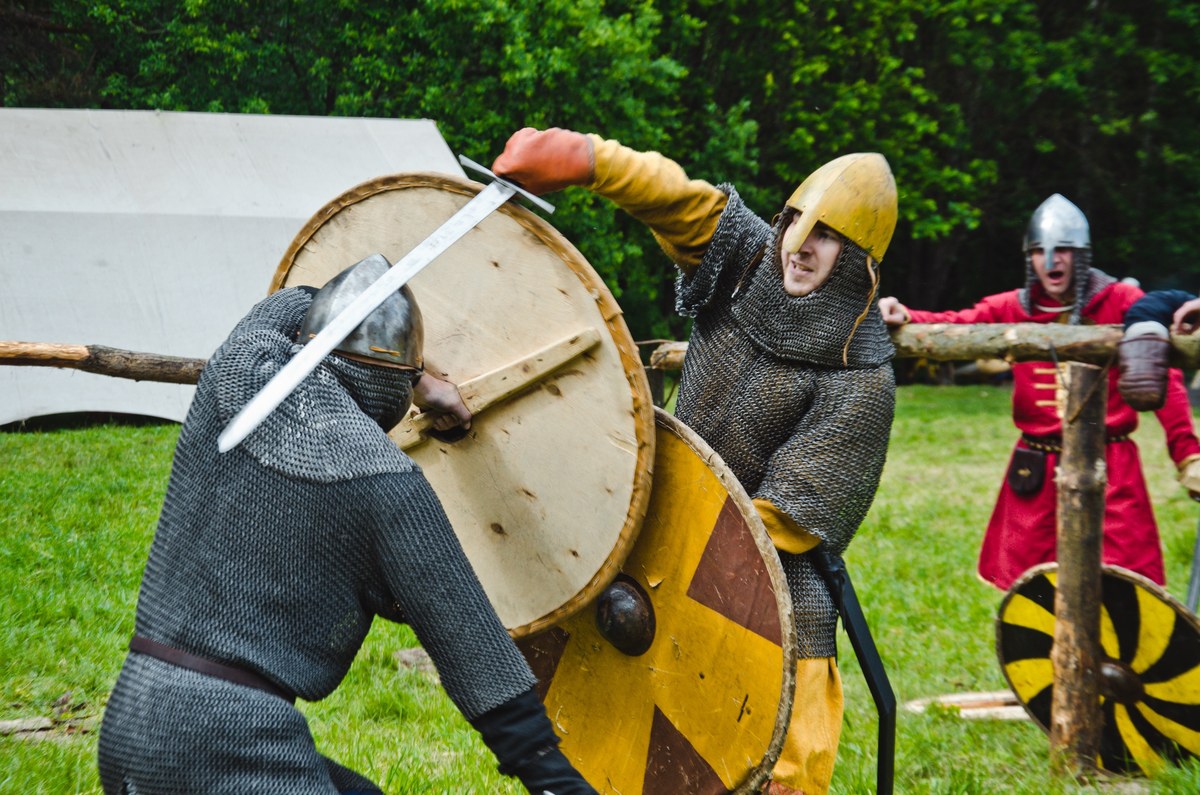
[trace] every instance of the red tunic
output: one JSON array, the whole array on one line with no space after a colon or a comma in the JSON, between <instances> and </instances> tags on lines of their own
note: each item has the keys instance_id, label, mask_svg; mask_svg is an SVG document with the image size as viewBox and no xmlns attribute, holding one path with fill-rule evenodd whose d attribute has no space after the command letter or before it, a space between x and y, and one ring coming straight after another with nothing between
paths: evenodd
<instances>
[{"instance_id":1,"label":"red tunic","mask_svg":"<svg viewBox=\"0 0 1200 795\"><path fill-rule=\"evenodd\" d=\"M1059 455L1048 451L1043 489L1033 495L1017 495L1005 479L983 540L978 569L981 578L1005 590L1029 567L1056 559L1056 490L1052 483ZM1103 562L1134 570L1163 585L1165 581L1160 539L1135 442L1128 440L1108 442L1106 456L1108 478L1103 543ZM1014 364L1013 419L1018 429L1030 436L1060 436L1065 392L1059 388L1058 368L1047 362L1028 362ZM1056 312L1025 313L1016 290L984 298L971 309L948 312L909 310L912 322L972 323L1057 322L1063 314ZM1164 407L1154 413L1164 428L1170 457L1177 464L1200 451L1181 371L1172 369ZM1139 288L1115 282L1097 293L1083 310L1084 323L1120 324L1128 308L1144 294ZM1116 367L1109 374L1106 428L1109 439L1126 436L1136 429L1139 415L1118 395ZM1045 305L1057 303L1039 294L1035 302ZM1028 447L1021 438L1015 447Z\"/></svg>"}]
</instances>

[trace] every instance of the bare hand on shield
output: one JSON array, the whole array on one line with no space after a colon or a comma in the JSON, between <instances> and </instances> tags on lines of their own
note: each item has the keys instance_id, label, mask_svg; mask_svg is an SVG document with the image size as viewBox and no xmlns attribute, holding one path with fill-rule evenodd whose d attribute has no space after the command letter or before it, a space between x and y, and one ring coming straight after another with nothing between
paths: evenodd
<instances>
[{"instance_id":1,"label":"bare hand on shield","mask_svg":"<svg viewBox=\"0 0 1200 795\"><path fill-rule=\"evenodd\" d=\"M435 430L444 431L459 427L467 431L471 426L472 413L466 406L456 385L450 382L439 379L426 372L414 385L414 402L422 409L422 413L429 413Z\"/></svg>"}]
</instances>

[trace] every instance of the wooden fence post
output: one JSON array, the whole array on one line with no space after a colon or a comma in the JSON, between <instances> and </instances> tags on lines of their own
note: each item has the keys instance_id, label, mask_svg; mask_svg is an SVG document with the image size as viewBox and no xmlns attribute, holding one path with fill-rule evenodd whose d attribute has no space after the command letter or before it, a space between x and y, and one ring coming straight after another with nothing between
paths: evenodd
<instances>
[{"instance_id":1,"label":"wooden fence post","mask_svg":"<svg viewBox=\"0 0 1200 795\"><path fill-rule=\"evenodd\" d=\"M1054 775L1085 779L1096 771L1102 720L1100 709L1100 668L1103 658L1100 642L1101 550L1107 476L1105 466L1105 420L1108 392L1107 372L1096 366L1072 362L1068 367L1068 392L1063 427L1063 446L1057 474L1058 535L1057 540L1058 573L1055 606L1056 622L1051 660L1055 671L1050 730L1051 766Z\"/></svg>"}]
</instances>

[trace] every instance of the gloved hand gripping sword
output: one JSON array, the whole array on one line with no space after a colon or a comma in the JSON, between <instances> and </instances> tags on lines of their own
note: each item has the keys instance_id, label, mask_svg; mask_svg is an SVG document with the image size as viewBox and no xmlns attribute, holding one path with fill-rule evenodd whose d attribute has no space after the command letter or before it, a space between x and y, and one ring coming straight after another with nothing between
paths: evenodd
<instances>
[{"instance_id":1,"label":"gloved hand gripping sword","mask_svg":"<svg viewBox=\"0 0 1200 795\"><path fill-rule=\"evenodd\" d=\"M492 179L490 184L365 290L312 339L234 416L218 438L219 451L226 452L244 440L373 310L486 217L514 196L519 195L549 213L555 211L553 206L515 184L498 177L489 170L460 155L459 160L463 165Z\"/></svg>"}]
</instances>

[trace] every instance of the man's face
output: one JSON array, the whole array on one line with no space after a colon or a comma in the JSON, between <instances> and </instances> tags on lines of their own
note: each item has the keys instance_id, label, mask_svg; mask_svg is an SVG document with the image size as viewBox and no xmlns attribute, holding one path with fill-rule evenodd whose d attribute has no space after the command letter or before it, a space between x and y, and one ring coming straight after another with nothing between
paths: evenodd
<instances>
[{"instance_id":1,"label":"man's face","mask_svg":"<svg viewBox=\"0 0 1200 795\"><path fill-rule=\"evenodd\" d=\"M1052 298L1062 302L1072 286L1073 276L1074 248L1057 248L1053 250L1053 254L1048 263L1044 249L1038 248L1030 251L1033 268L1045 292Z\"/></svg>"},{"instance_id":2,"label":"man's face","mask_svg":"<svg viewBox=\"0 0 1200 795\"><path fill-rule=\"evenodd\" d=\"M817 224L796 252L781 251L784 291L792 296L806 296L818 288L827 280L842 249L842 236L822 224ZM797 225L801 216L797 214L792 220L789 229Z\"/></svg>"}]
</instances>

